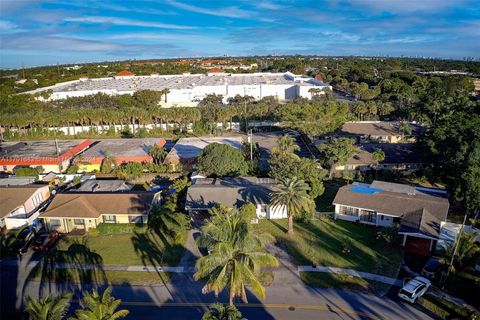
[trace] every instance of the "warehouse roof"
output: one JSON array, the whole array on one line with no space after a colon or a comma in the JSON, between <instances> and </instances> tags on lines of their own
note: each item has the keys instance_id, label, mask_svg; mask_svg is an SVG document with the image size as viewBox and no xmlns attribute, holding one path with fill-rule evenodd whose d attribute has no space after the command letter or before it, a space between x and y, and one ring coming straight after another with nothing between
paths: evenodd
<instances>
[{"instance_id":1,"label":"warehouse roof","mask_svg":"<svg viewBox=\"0 0 480 320\"><path fill-rule=\"evenodd\" d=\"M2 142L0 146L0 164L7 165L11 164L14 165L57 164L71 158L92 144L93 143L89 140L80 141L82 140L44 140L40 141L16 142Z\"/></svg>"},{"instance_id":2,"label":"warehouse roof","mask_svg":"<svg viewBox=\"0 0 480 320\"><path fill-rule=\"evenodd\" d=\"M327 86L326 84L320 83L312 78L296 76L289 73L255 73L239 74L217 73L213 72L208 74L161 75L141 76L132 76L104 78L99 78L84 80L79 80L61 83L48 87L37 89L26 93L35 93L50 89L54 92L95 91L106 90L104 91L132 92L140 90L162 90L166 88L173 90L178 89L185 89L203 86L223 86L227 84L232 86L237 85L293 85L301 83L299 79L304 82L317 87Z\"/></svg>"},{"instance_id":3,"label":"warehouse roof","mask_svg":"<svg viewBox=\"0 0 480 320\"><path fill-rule=\"evenodd\" d=\"M151 157L148 153L148 148L153 145L156 144L162 147L165 146L166 142L163 138L145 138L143 139L105 139L96 141L86 150L82 153L82 157L76 160L79 161L84 161L90 163L101 163L106 154L116 158L118 162L127 161L150 161Z\"/></svg>"}]
</instances>

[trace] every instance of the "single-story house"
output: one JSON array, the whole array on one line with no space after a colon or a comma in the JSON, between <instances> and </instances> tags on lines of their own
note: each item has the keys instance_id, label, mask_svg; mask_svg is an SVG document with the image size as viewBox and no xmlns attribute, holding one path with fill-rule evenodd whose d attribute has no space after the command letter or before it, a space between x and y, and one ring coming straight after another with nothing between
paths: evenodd
<instances>
[{"instance_id":1,"label":"single-story house","mask_svg":"<svg viewBox=\"0 0 480 320\"><path fill-rule=\"evenodd\" d=\"M354 155L349 159L347 161L345 165L337 165L335 168L336 171L342 171L346 170L351 171L366 171L377 168L379 170L394 170L398 171L411 170L417 170L423 167L425 162L422 154L416 151L414 144L402 143L381 143L377 144L365 144L359 145ZM382 150L385 155L385 159L377 164L372 154L377 148Z\"/></svg>"},{"instance_id":2,"label":"single-story house","mask_svg":"<svg viewBox=\"0 0 480 320\"><path fill-rule=\"evenodd\" d=\"M403 127L404 122L394 121L357 121L353 122L347 122L338 130L322 138L324 139L328 137L346 137L354 139L358 143L391 143L412 142L416 141L417 137L424 132L426 128L418 123L410 122L405 123L410 127L411 133L404 132Z\"/></svg>"},{"instance_id":3,"label":"single-story house","mask_svg":"<svg viewBox=\"0 0 480 320\"><path fill-rule=\"evenodd\" d=\"M102 163L106 155L114 158L117 164L120 164L130 162L151 162L153 161L152 157L148 154L148 148L155 144L161 147L165 147L166 141L161 138L146 138L144 139L107 139L95 141L92 145L75 159L74 162L79 168L78 172L85 172L100 171Z\"/></svg>"},{"instance_id":4,"label":"single-story house","mask_svg":"<svg viewBox=\"0 0 480 320\"><path fill-rule=\"evenodd\" d=\"M45 185L29 185L25 186L4 186L0 187L0 227L5 227L8 229L15 229L25 225L31 225L36 220L39 215L39 210L45 202L50 196L49 186Z\"/></svg>"},{"instance_id":5,"label":"single-story house","mask_svg":"<svg viewBox=\"0 0 480 320\"><path fill-rule=\"evenodd\" d=\"M335 208L334 218L344 220L377 226L387 227L399 222L400 228L399 234L403 235L403 243L406 252L410 252L427 255L433 247L434 243L439 239L441 222L446 220L449 208L449 202L446 198L446 192L442 190L419 187L380 181L375 181L370 184L355 183L341 187L333 201Z\"/></svg>"},{"instance_id":6,"label":"single-story house","mask_svg":"<svg viewBox=\"0 0 480 320\"><path fill-rule=\"evenodd\" d=\"M13 142L2 142L0 145L0 171L8 172L12 172L19 167L42 167L45 172L51 172L60 173L65 172L70 165L73 158L78 154L89 147L93 143L89 140L45 140L43 141Z\"/></svg>"},{"instance_id":7,"label":"single-story house","mask_svg":"<svg viewBox=\"0 0 480 320\"><path fill-rule=\"evenodd\" d=\"M133 186L128 184L124 180L112 179L98 180L96 179L90 179L84 181L79 188L73 191L82 192L118 192L127 191L131 190Z\"/></svg>"},{"instance_id":8,"label":"single-story house","mask_svg":"<svg viewBox=\"0 0 480 320\"><path fill-rule=\"evenodd\" d=\"M180 138L173 147L165 158L164 163L170 165L173 169L181 167L186 170L190 170L192 169L199 154L207 145L214 143L227 144L235 148L240 149L242 148L243 140L243 136L226 136L224 137L200 137Z\"/></svg>"},{"instance_id":9,"label":"single-story house","mask_svg":"<svg viewBox=\"0 0 480 320\"><path fill-rule=\"evenodd\" d=\"M52 202L40 216L43 219L48 230L56 230L60 232L70 233L74 230L82 230L87 231L90 229L95 228L101 223L147 223L148 219L148 215L153 204L158 201L158 194L150 192L130 192L117 193L83 192L61 193L57 194Z\"/></svg>"},{"instance_id":10,"label":"single-story house","mask_svg":"<svg viewBox=\"0 0 480 320\"><path fill-rule=\"evenodd\" d=\"M194 184L189 187L187 192L185 209L191 213L195 211L206 211L217 205L221 204L231 208L242 206L244 203L251 202L257 207L257 218L278 219L287 217L287 207L270 207L270 193L277 189L275 180L267 178L245 177L239 178L214 178L196 179Z\"/></svg>"}]
</instances>

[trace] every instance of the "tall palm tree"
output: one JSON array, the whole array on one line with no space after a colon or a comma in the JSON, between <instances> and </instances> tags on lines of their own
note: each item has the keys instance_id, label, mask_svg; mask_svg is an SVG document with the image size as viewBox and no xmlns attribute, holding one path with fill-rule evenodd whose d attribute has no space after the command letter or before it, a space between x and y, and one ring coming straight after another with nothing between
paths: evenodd
<instances>
[{"instance_id":1,"label":"tall palm tree","mask_svg":"<svg viewBox=\"0 0 480 320\"><path fill-rule=\"evenodd\" d=\"M50 295L42 299L34 299L28 296L25 298L26 302L25 310L29 315L29 320L60 320L64 319L69 308L72 295L70 292L65 294L57 297Z\"/></svg>"},{"instance_id":2,"label":"tall palm tree","mask_svg":"<svg viewBox=\"0 0 480 320\"><path fill-rule=\"evenodd\" d=\"M294 155L294 152L300 150L300 147L295 143L295 139L293 137L286 135L283 136L278 139L278 146L273 148L272 152L279 155L284 156L290 156Z\"/></svg>"},{"instance_id":3,"label":"tall palm tree","mask_svg":"<svg viewBox=\"0 0 480 320\"><path fill-rule=\"evenodd\" d=\"M211 244L209 255L199 258L196 264L197 271L194 275L195 280L205 280L205 285L202 291L206 293L213 292L217 295L225 288L229 288L229 302L232 306L235 297L239 297L247 304L245 285L249 285L261 298L265 298L265 290L258 277L263 266L278 266L278 262L275 257L265 251L264 246L273 241L273 237L266 234L254 234L249 230L247 221L235 210L223 210L222 214L218 212L213 214L218 214L202 231L205 242Z\"/></svg>"},{"instance_id":4,"label":"tall palm tree","mask_svg":"<svg viewBox=\"0 0 480 320\"><path fill-rule=\"evenodd\" d=\"M385 160L385 154L383 150L379 148L376 148L374 152L372 154L372 158L376 161L375 170L375 177L377 177L378 168L379 162L383 162L381 161Z\"/></svg>"},{"instance_id":5,"label":"tall palm tree","mask_svg":"<svg viewBox=\"0 0 480 320\"><path fill-rule=\"evenodd\" d=\"M277 190L272 192L270 195L271 199L270 204L271 207L279 206L286 207L288 218L288 234L294 234L293 225L293 218L302 212L312 210L314 203L307 193L310 189L307 183L302 180L298 180L295 176L291 179L287 178L281 180Z\"/></svg>"},{"instance_id":6,"label":"tall palm tree","mask_svg":"<svg viewBox=\"0 0 480 320\"><path fill-rule=\"evenodd\" d=\"M241 313L235 306L231 305L226 306L220 303L214 303L209 306L209 310L204 313L202 320L247 320L243 318Z\"/></svg>"},{"instance_id":7,"label":"tall palm tree","mask_svg":"<svg viewBox=\"0 0 480 320\"><path fill-rule=\"evenodd\" d=\"M101 294L95 289L92 290L92 293L84 292L82 302L81 300L81 304L85 308L76 310L75 315L78 320L115 320L119 319L124 318L129 314L129 310L117 310L122 301L111 296L112 289L109 287Z\"/></svg>"}]
</instances>

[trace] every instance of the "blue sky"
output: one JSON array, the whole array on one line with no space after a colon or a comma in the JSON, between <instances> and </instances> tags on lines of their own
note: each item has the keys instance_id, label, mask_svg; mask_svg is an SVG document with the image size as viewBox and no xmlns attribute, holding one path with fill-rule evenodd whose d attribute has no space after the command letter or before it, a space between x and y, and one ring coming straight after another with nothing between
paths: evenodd
<instances>
[{"instance_id":1,"label":"blue sky","mask_svg":"<svg viewBox=\"0 0 480 320\"><path fill-rule=\"evenodd\" d=\"M450 58L479 57L480 49L480 5L478 0L374 0L314 1L274 0L205 1L169 0L160 1L64 0L0 0L0 68L8 68L61 63L75 63L110 60L226 55L285 54L422 56Z\"/></svg>"}]
</instances>

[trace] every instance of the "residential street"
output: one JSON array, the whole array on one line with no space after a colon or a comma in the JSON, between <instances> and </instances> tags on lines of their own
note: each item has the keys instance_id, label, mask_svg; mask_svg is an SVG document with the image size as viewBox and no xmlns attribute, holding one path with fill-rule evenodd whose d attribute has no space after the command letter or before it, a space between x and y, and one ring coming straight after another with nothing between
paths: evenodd
<instances>
[{"instance_id":1,"label":"residential street","mask_svg":"<svg viewBox=\"0 0 480 320\"><path fill-rule=\"evenodd\" d=\"M276 249L271 249L280 260L281 266L276 272L275 282L267 289L267 296L265 301L261 301L251 293L248 294L249 305L239 304L239 308L247 319L396 319L432 319L414 306L407 303L400 302L393 293L385 297L379 297L369 293L351 292L332 289L311 288L303 284L282 250ZM113 287L113 295L123 300L123 306L131 311L130 319L199 319L210 302L219 301L225 302L229 299L224 293L217 298L212 294L202 295L202 285L192 279L192 273L177 273L168 285L135 286L123 285ZM83 286L59 283L42 283L38 281L26 281L24 272L17 272L25 267L21 265L18 270L12 266L2 266L1 273L1 304L2 317L21 307L21 301L24 296L36 296L41 292L45 293L50 292L73 291L77 294L83 290L88 290L89 286ZM183 259L184 265L189 260ZM185 256L191 255L187 250Z\"/></svg>"}]
</instances>

